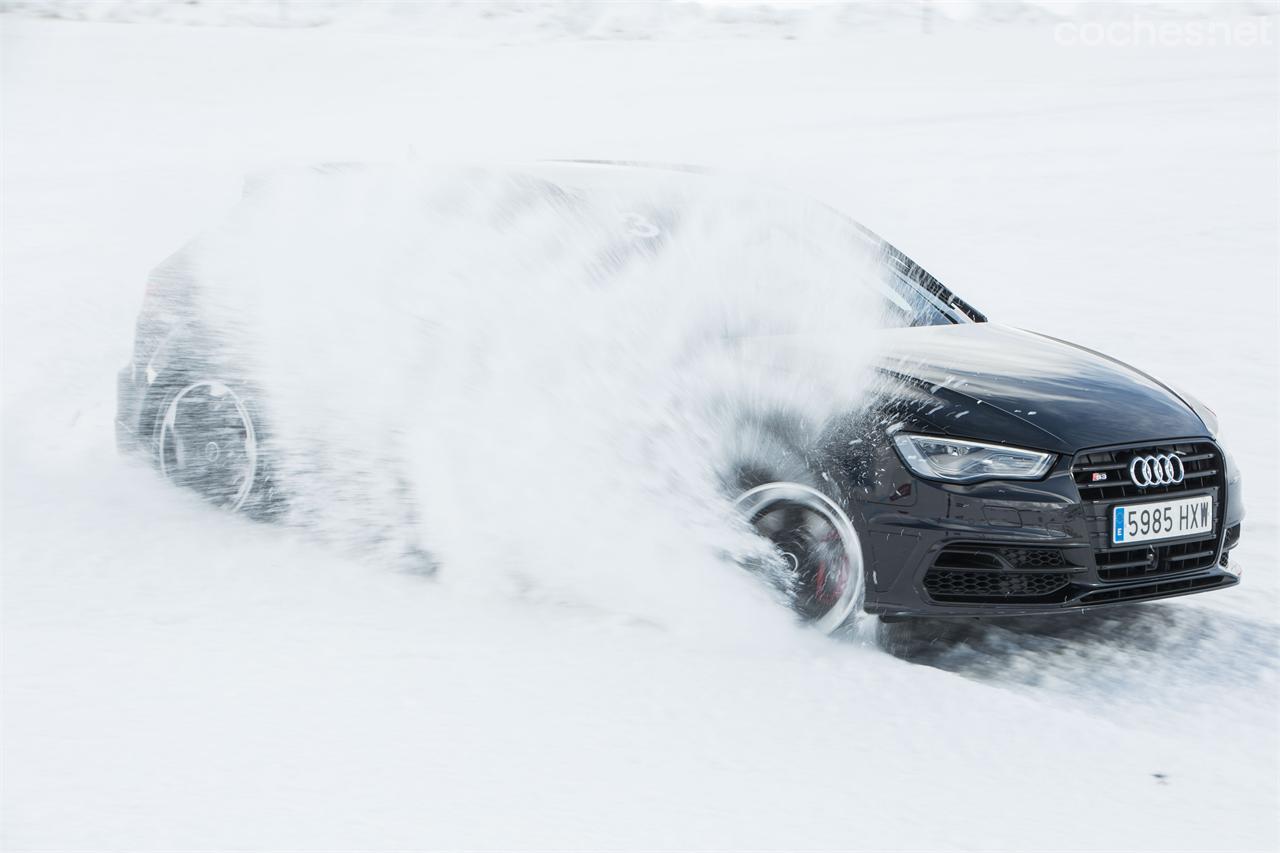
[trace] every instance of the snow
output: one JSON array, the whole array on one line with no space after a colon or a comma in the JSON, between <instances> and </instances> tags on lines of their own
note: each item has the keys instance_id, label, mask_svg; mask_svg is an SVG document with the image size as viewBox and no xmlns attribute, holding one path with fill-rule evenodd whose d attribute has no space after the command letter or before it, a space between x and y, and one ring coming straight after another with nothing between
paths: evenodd
<instances>
[{"instance_id":1,"label":"snow","mask_svg":"<svg viewBox=\"0 0 1280 853\"><path fill-rule=\"evenodd\" d=\"M631 618L682 623L697 630L729 631L717 613L752 629L785 618L752 577L726 570L726 555L757 554L765 547L736 520L719 475L761 455L748 441L753 426L777 411L815 425L856 408L880 304L876 245L821 205L778 197L713 179L640 174L620 178L589 166L564 164L528 170L368 167L330 172L289 171L269 179L189 256L204 287L197 314L228 334L234 361L249 364L271 435L274 473L291 495L290 518L339 545L413 566L425 554L448 567L444 581L478 584L491 593L508 583L608 609L623 603ZM566 199L566 191L584 187L590 196Z\"/></svg>"},{"instance_id":2,"label":"snow","mask_svg":"<svg viewBox=\"0 0 1280 853\"><path fill-rule=\"evenodd\" d=\"M446 37L346 26L249 28L45 20L8 15L3 25L3 819L7 849L803 848L808 849L1275 849L1277 845L1277 468L1278 118L1275 44L1205 47L1061 46L1051 21L846 29L834 37L786 39L701 28L689 39L491 38L481 22L458 19ZM146 271L193 235L226 220L246 174L268 166L312 161L511 162L545 157L596 157L700 163L830 201L875 228L991 317L1105 350L1197 395L1217 412L1245 476L1249 515L1239 551L1245 581L1233 590L1043 622L908 626L884 632L879 644L827 640L789 626L736 579L704 577L696 588L725 598L663 607L650 586L618 571L592 587L574 573L522 585L448 569L431 578L307 533L214 514L113 449L114 371L126 362ZM591 555L607 550L607 534L643 545L646 531L615 524L579 533ZM534 471L538 446L509 433L508 458ZM452 530L480 539L485 528L455 504ZM486 555L519 541L519 526L475 545Z\"/></svg>"}]
</instances>

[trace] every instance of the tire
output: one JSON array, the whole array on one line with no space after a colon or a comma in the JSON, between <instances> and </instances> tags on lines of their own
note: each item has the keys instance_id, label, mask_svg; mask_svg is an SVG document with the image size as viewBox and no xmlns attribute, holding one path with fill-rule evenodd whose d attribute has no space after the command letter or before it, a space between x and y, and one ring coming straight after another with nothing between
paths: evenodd
<instances>
[{"instance_id":1,"label":"tire","mask_svg":"<svg viewBox=\"0 0 1280 853\"><path fill-rule=\"evenodd\" d=\"M753 486L735 500L735 506L755 531L773 545L791 605L801 620L827 635L844 627L861 613L865 591L864 565L861 544L854 525L837 503L817 488L795 481L776 481Z\"/></svg>"},{"instance_id":2,"label":"tire","mask_svg":"<svg viewBox=\"0 0 1280 853\"><path fill-rule=\"evenodd\" d=\"M722 482L728 495L749 526L772 546L764 550L764 565L754 556L744 560L744 567L781 592L801 620L830 635L861 615L865 589L863 552L856 528L841 505L841 481L838 470L824 464L820 427L786 410L745 413L736 423L722 469Z\"/></svg>"},{"instance_id":3,"label":"tire","mask_svg":"<svg viewBox=\"0 0 1280 853\"><path fill-rule=\"evenodd\" d=\"M154 433L155 459L161 475L176 485L192 490L209 503L223 510L259 517L274 515L278 505L269 477L264 453L261 421L249 396L243 389L210 375L197 378L174 378L165 382L162 401L156 409Z\"/></svg>"}]
</instances>

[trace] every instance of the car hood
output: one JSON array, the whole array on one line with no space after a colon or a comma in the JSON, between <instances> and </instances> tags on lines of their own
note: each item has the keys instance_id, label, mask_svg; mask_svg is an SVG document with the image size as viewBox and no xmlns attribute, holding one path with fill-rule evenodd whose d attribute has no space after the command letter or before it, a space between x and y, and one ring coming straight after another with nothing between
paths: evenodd
<instances>
[{"instance_id":1,"label":"car hood","mask_svg":"<svg viewBox=\"0 0 1280 853\"><path fill-rule=\"evenodd\" d=\"M915 400L904 420L907 426L962 437L1003 442L1068 454L1089 447L1207 435L1209 430L1188 404L1160 382L1132 367L1088 349L1039 334L989 323L909 328L885 332L880 368L905 400Z\"/></svg>"}]
</instances>

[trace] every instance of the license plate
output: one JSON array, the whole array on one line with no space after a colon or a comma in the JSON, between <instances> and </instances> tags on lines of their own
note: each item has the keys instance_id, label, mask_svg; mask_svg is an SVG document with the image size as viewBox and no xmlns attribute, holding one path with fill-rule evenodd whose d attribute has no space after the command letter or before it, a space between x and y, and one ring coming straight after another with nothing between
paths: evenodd
<instances>
[{"instance_id":1,"label":"license plate","mask_svg":"<svg viewBox=\"0 0 1280 853\"><path fill-rule=\"evenodd\" d=\"M1112 545L1137 543L1175 538L1211 532L1213 528L1213 499L1210 494L1176 500L1113 507Z\"/></svg>"}]
</instances>

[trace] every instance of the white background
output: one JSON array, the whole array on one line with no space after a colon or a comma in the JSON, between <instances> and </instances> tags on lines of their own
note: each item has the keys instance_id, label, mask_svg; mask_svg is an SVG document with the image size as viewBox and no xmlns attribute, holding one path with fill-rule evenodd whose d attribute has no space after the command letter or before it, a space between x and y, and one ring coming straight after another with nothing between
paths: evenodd
<instances>
[{"instance_id":1,"label":"white background","mask_svg":"<svg viewBox=\"0 0 1280 853\"><path fill-rule=\"evenodd\" d=\"M490 20L463 6L445 25L356 24L315 14L317 26L186 26L140 19L130 25L5 15L3 25L4 842L11 849L350 849L439 847L1273 849L1277 846L1276 392L1277 388L1277 53L1275 43L1213 47L1061 46L1052 19L938 16L928 30L909 15L837 26L800 18L664 28L643 17L584 39L536 14ZM243 172L273 163L410 157L500 160L579 156L700 163L779 182L837 204L892 240L992 318L1096 347L1194 393L1217 411L1245 476L1250 515L1237 553L1245 583L1230 591L1126 609L1042 631L973 626L897 653L793 633L695 640L600 613L455 589L337 554L301 534L214 515L113 450L114 371L126 361L146 271L236 202ZM79 13L102 19L109 4L78 4Z\"/></svg>"}]
</instances>

